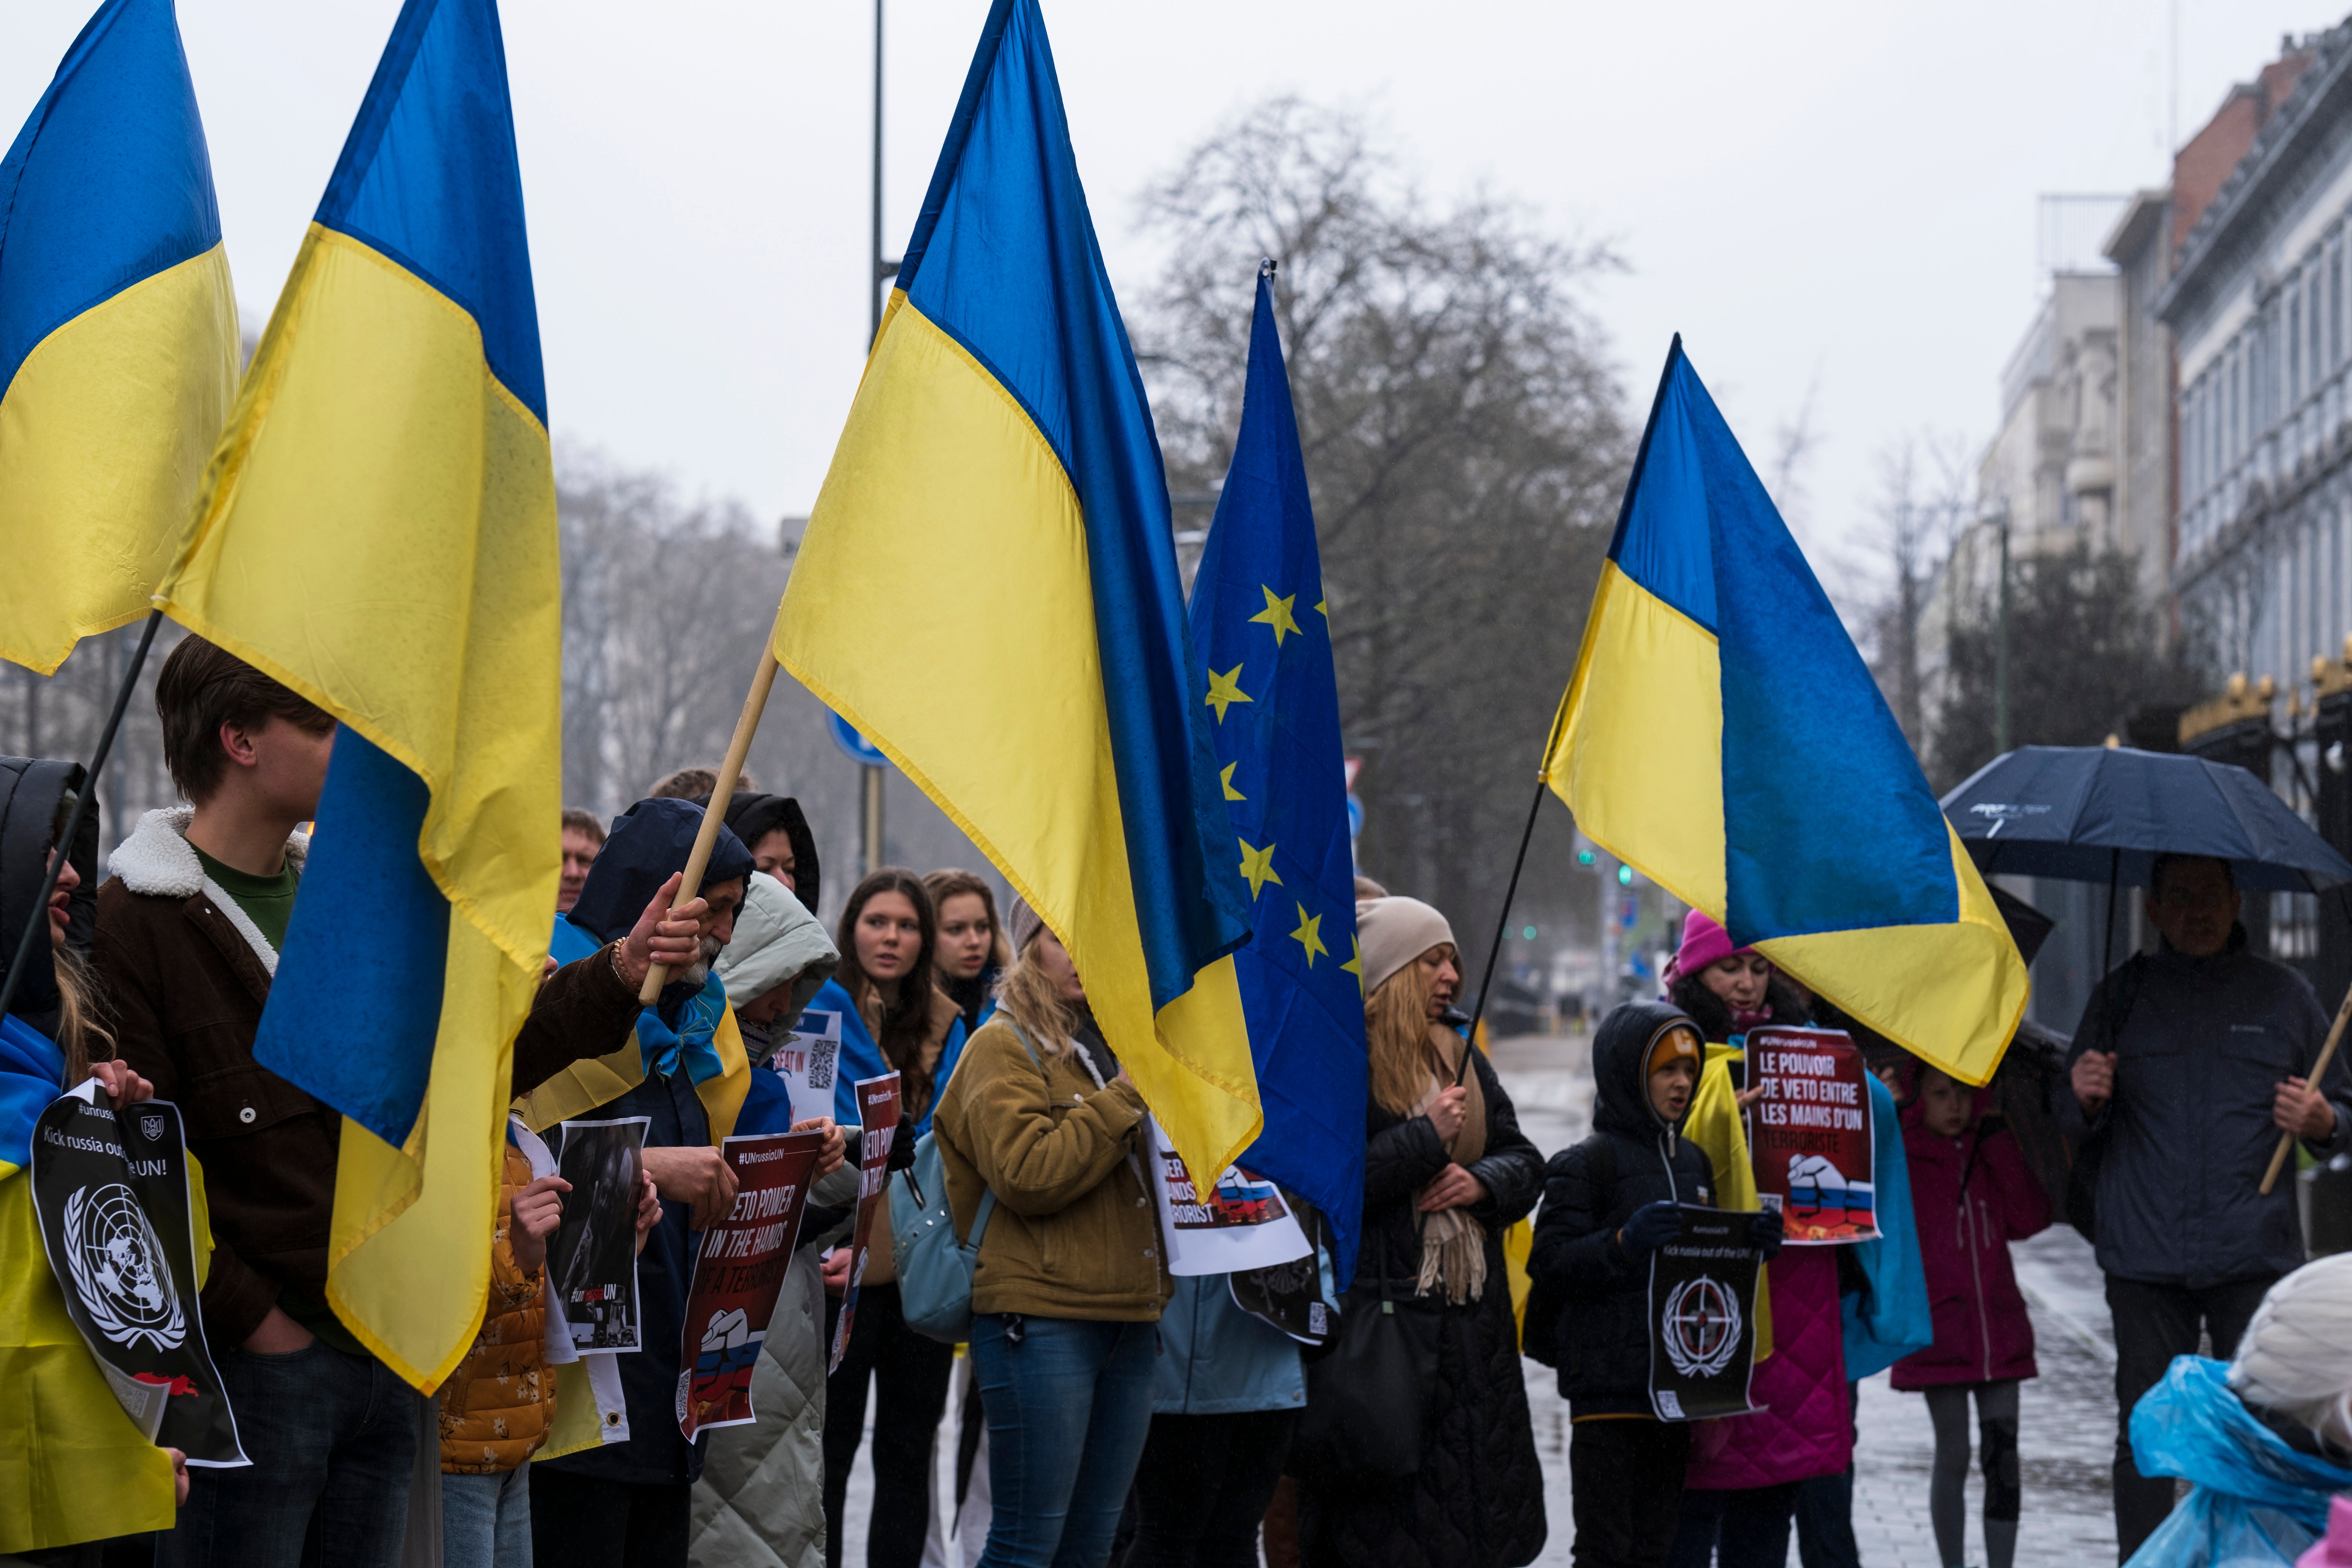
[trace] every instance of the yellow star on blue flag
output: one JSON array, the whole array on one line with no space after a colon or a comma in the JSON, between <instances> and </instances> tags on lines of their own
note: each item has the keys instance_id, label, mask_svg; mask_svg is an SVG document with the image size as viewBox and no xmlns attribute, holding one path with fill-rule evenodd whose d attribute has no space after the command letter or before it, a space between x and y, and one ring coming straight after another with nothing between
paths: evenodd
<instances>
[{"instance_id":1,"label":"yellow star on blue flag","mask_svg":"<svg viewBox=\"0 0 2352 1568\"><path fill-rule=\"evenodd\" d=\"M1212 734L1254 900L1267 882L1280 886L1297 910L1297 928L1268 912L1235 961L1266 1124L1239 1163L1301 1194L1321 1209L1332 1226L1338 1278L1352 1276L1361 1195L1366 1107L1366 1057L1360 963L1320 967L1314 960L1343 947L1355 952L1353 873L1335 669L1327 627L1297 620L1294 605L1324 601L1315 528L1290 394L1272 314L1270 266L1259 277L1243 412L1234 454L1194 584L1189 615L1194 651L1211 679L1210 702L1219 715ZM1229 786L1235 771L1253 781L1246 799ZM1239 690L1245 660L1253 691Z\"/></svg>"}]
</instances>

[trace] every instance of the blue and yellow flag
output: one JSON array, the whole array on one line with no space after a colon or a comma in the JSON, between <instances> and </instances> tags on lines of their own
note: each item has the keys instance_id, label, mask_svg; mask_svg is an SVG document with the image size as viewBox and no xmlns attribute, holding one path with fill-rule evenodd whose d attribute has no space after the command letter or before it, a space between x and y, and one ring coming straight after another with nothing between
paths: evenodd
<instances>
[{"instance_id":1,"label":"blue and yellow flag","mask_svg":"<svg viewBox=\"0 0 2352 1568\"><path fill-rule=\"evenodd\" d=\"M1881 692L1737 442L1675 339L1668 359L1585 630L1578 668L1554 725L1542 775L1590 836L1851 1015L1929 1062L1974 1085L1989 1079L2021 1019L2028 991L2027 971L1987 889L1949 827Z\"/></svg>"},{"instance_id":2,"label":"blue and yellow flag","mask_svg":"<svg viewBox=\"0 0 2352 1568\"><path fill-rule=\"evenodd\" d=\"M1192 647L1204 667L1213 739L1240 872L1255 901L1254 939L1234 956L1265 1126L1241 1163L1311 1200L1331 1222L1337 1279L1352 1279L1362 1191L1366 1129L1367 1056L1360 957L1355 938L1353 867L1335 668L1315 527L1293 404L1273 313L1271 279L1263 271L1257 284L1244 403L1234 452L1192 588L1190 614Z\"/></svg>"},{"instance_id":3,"label":"blue and yellow flag","mask_svg":"<svg viewBox=\"0 0 2352 1568\"><path fill-rule=\"evenodd\" d=\"M780 662L884 752L971 836L1071 951L1108 1042L1193 1169L1221 1170L1257 1135L1260 1115L1231 952L1248 938L1247 906L1207 740L1202 679L1186 641L1165 478L1145 395L1092 230L1042 19L1034 0L997 0L989 16L886 317L796 560L775 639Z\"/></svg>"},{"instance_id":4,"label":"blue and yellow flag","mask_svg":"<svg viewBox=\"0 0 2352 1568\"><path fill-rule=\"evenodd\" d=\"M559 875L561 629L556 504L522 197L499 20L493 0L407 0L247 378L207 478L190 545L161 597L174 618L283 680L341 721L311 853L255 1048L260 1062L344 1113L327 1290L338 1315L389 1365L428 1392L460 1361L481 1321L514 1040L537 988Z\"/></svg>"},{"instance_id":5,"label":"blue and yellow flag","mask_svg":"<svg viewBox=\"0 0 2352 1568\"><path fill-rule=\"evenodd\" d=\"M0 531L10 563L0 577L0 658L52 675L79 639L142 616L183 538L198 486L236 393L240 334L202 126L171 0L106 0L82 30L0 165Z\"/></svg>"}]
</instances>

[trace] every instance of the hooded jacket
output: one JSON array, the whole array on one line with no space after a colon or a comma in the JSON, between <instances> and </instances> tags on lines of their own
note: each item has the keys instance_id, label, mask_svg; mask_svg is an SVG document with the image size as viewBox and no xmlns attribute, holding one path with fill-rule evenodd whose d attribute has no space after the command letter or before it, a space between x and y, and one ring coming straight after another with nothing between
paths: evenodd
<instances>
[{"instance_id":1,"label":"hooded jacket","mask_svg":"<svg viewBox=\"0 0 2352 1568\"><path fill-rule=\"evenodd\" d=\"M789 889L812 915L818 909L821 893L820 865L815 839L797 799L750 791L739 791L732 795L724 815L724 825L749 851L755 851L761 838L777 830L785 832L793 848L793 884ZM696 803L707 805L708 796Z\"/></svg>"},{"instance_id":2,"label":"hooded jacket","mask_svg":"<svg viewBox=\"0 0 2352 1568\"><path fill-rule=\"evenodd\" d=\"M2066 1076L2056 1087L2061 1125L2071 1136L2100 1138L2105 1145L2096 1187L2096 1259L2104 1272L2125 1279L2199 1287L2286 1273L2305 1261L2293 1182L2280 1182L2267 1197L2258 1190L2279 1136L2272 1119L2275 1085L2290 1076L2309 1077L2330 1025L2307 979L2247 950L2241 926L2221 954L2194 959L2166 945L2109 975L2094 993L2073 1040L2067 1068L2088 1047L2110 1048L2109 998L2126 970L2137 968L2139 979L2117 1040L2113 1097L2096 1117L2086 1117ZM2306 1147L2320 1160L2352 1148L2352 1073L2340 1052L2320 1085L2336 1114L2330 1139Z\"/></svg>"},{"instance_id":3,"label":"hooded jacket","mask_svg":"<svg viewBox=\"0 0 2352 1568\"><path fill-rule=\"evenodd\" d=\"M1923 1102L1916 1098L1901 1115L1916 1228L1934 1322L1934 1342L1895 1364L1891 1380L1896 1389L1916 1390L1941 1384L2023 1379L2037 1376L2032 1328L2011 1267L2009 1242L2038 1234L2051 1223L2047 1200L2004 1126L1986 1118L1990 1091L1977 1093L1966 1125L1957 1137L1938 1137L1925 1126Z\"/></svg>"},{"instance_id":4,"label":"hooded jacket","mask_svg":"<svg viewBox=\"0 0 2352 1568\"><path fill-rule=\"evenodd\" d=\"M713 966L737 1012L782 985L790 985L790 997L779 1021L795 1019L839 965L840 954L821 922L783 884L771 877L754 875L747 879L745 900L731 939ZM763 1053L752 1050L756 1061Z\"/></svg>"},{"instance_id":5,"label":"hooded jacket","mask_svg":"<svg viewBox=\"0 0 2352 1568\"><path fill-rule=\"evenodd\" d=\"M675 1403L693 1252L688 1204L664 1200L662 1216L637 1258L643 1348L618 1359L631 1436L628 1440L541 1461L573 1474L635 1484L688 1484L700 1474L706 1441L687 1442L680 1434ZM648 1118L646 1147L713 1146L732 1131L751 1079L730 1012L722 1011L717 1030L723 1076L697 1083L683 1062L676 1071L646 1071L643 1044L634 1042L619 1065L635 1070L635 1084L600 1105L548 1114L561 1097L530 1108L525 1121L541 1129L563 1114L577 1119ZM685 800L659 798L640 801L616 820L572 910L561 919L590 937L608 943L626 932L669 877L685 867L704 815L701 808ZM750 852L722 826L705 870L705 885L752 876ZM665 986L651 1012L672 1031L684 1026L688 1008L709 984L678 979ZM621 1088L625 1080L607 1071L602 1080ZM586 1075L584 1066L570 1085L575 1089Z\"/></svg>"},{"instance_id":6,"label":"hooded jacket","mask_svg":"<svg viewBox=\"0 0 2352 1568\"><path fill-rule=\"evenodd\" d=\"M0 968L12 962L29 920L44 918L37 907L39 888L47 874L48 851L86 776L80 764L53 760L0 757ZM69 899L67 942L74 951L88 952L94 934L99 881L99 816L95 809L87 814L67 858L81 879ZM8 1010L54 1039L59 1024L60 1002L50 944L37 941Z\"/></svg>"},{"instance_id":7,"label":"hooded jacket","mask_svg":"<svg viewBox=\"0 0 2352 1568\"><path fill-rule=\"evenodd\" d=\"M278 963L278 952L226 892L206 875L184 835L194 809L184 805L148 813L110 860L113 875L100 890L93 958L114 1010L118 1054L182 1110L188 1145L205 1168L215 1251L201 1300L208 1340L217 1348L235 1348L252 1333L289 1286L323 1303L341 1116L255 1061L252 1042ZM602 1055L624 1038L637 1005L602 952L564 967L541 986L514 1046L514 1085L518 1094L577 1057ZM285 852L299 871L309 838L296 833Z\"/></svg>"},{"instance_id":8,"label":"hooded jacket","mask_svg":"<svg viewBox=\"0 0 2352 1568\"><path fill-rule=\"evenodd\" d=\"M1669 1030L1694 1026L1686 1014L1664 1002L1638 1002L1616 1007L1601 1023L1591 1048L1595 1091L1592 1135L1551 1157L1528 1266L1529 1278L1547 1281L1567 1298L1557 1321L1559 1384L1575 1419L1604 1415L1650 1414L1646 1260L1629 1257L1617 1234L1635 1211L1657 1201L1713 1205L1715 1179L1706 1154L1682 1136L1683 1121L1664 1120L1649 1100L1645 1065L1654 1044ZM1595 1179L1596 1149L1605 1142L1614 1164L1613 1182Z\"/></svg>"},{"instance_id":9,"label":"hooded jacket","mask_svg":"<svg viewBox=\"0 0 2352 1568\"><path fill-rule=\"evenodd\" d=\"M58 1010L48 942L38 940L0 1036L0 1257L13 1265L0 1279L0 1409L16 1413L0 1422L0 1555L42 1552L137 1531L172 1529L175 1519L169 1458L126 1419L70 1316L57 1276L43 1259L44 1244L30 1194L31 1143L37 1118L65 1087L66 1060L52 1034ZM56 761L0 758L0 923L12 958L20 934L39 913L39 884L68 790L79 787L81 767ZM88 944L94 909L97 822L92 813L70 857L84 879L71 904L68 944ZM206 1264L202 1173L191 1166L199 1284Z\"/></svg>"}]
</instances>

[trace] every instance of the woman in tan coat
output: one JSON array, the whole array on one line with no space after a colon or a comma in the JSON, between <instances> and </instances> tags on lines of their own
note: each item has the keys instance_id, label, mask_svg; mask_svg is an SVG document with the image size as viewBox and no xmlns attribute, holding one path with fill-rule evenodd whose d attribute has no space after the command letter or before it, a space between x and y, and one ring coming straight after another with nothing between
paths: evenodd
<instances>
[{"instance_id":1,"label":"woman in tan coat","mask_svg":"<svg viewBox=\"0 0 2352 1568\"><path fill-rule=\"evenodd\" d=\"M1009 916L1014 952L994 1017L972 1037L933 1122L958 1226L968 1236L984 1190L997 1199L981 1246L973 1285L971 1352L986 1413L992 1517L980 1568L1050 1563L1090 1568L1106 1561L1150 1426L1158 1321L1169 1290L1158 1222L1142 1168L1144 1103L1092 1020L1082 983L1065 948L1024 901Z\"/></svg>"}]
</instances>

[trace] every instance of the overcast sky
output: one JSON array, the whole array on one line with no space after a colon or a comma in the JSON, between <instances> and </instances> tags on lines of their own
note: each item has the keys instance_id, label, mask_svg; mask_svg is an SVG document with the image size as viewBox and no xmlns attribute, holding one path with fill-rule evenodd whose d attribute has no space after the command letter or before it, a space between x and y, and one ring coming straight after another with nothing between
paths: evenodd
<instances>
[{"instance_id":1,"label":"overcast sky","mask_svg":"<svg viewBox=\"0 0 2352 1568\"><path fill-rule=\"evenodd\" d=\"M1182 5L1045 0L1078 156L1116 285L1138 292L1150 258L1130 236L1132 194L1240 106L1284 90L1371 111L1433 197L1484 188L1518 200L1561 235L1612 240L1629 265L1592 294L1637 421L1675 330L1759 461L1810 401L1816 437L1801 531L1819 556L1857 560L1881 451L1911 430L1989 437L2000 368L2037 304L2037 194L2124 191L2166 180L2168 114L2184 138L2292 32L2332 26L2339 12L2275 0L1979 0L1966 4L1400 4L1393 0L1189 0ZM865 338L872 8L861 0L774 4L772 0L508 0L503 8L554 432L673 475L688 493L741 498L762 520L805 511L818 489L858 373ZM180 7L241 301L256 325L269 311L397 11L397 0L184 0ZM892 0L888 18L886 247L895 254L910 228L987 0ZM0 128L13 135L90 8L88 0L11 0L0 8ZM1251 258L1236 257L1234 310L1248 309Z\"/></svg>"}]
</instances>

